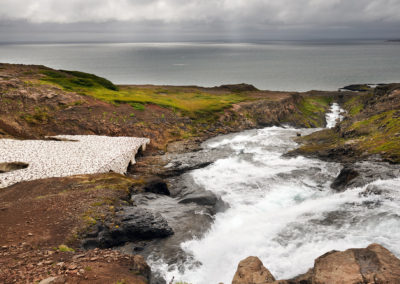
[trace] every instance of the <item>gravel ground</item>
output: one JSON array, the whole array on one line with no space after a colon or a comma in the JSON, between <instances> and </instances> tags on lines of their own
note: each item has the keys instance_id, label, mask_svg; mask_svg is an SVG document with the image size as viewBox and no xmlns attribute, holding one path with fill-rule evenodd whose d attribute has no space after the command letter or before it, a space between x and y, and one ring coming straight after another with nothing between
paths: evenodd
<instances>
[{"instance_id":1,"label":"gravel ground","mask_svg":"<svg viewBox=\"0 0 400 284\"><path fill-rule=\"evenodd\" d=\"M4 163L21 162L29 164L28 168L2 173L0 173L0 188L6 187L18 182L53 177L62 177L81 174L86 174L105 173L111 171L122 174L126 172L129 163L135 163L135 156L141 146L144 151L150 140L146 138L118 137L114 137L87 135L62 135L55 138L60 139L73 140L70 141L27 140L0 139L0 164Z\"/></svg>"}]
</instances>

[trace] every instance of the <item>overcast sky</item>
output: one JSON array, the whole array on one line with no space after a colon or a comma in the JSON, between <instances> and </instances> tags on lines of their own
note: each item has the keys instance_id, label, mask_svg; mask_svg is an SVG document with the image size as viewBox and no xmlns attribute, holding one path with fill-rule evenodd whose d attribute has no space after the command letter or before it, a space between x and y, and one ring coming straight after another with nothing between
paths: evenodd
<instances>
[{"instance_id":1,"label":"overcast sky","mask_svg":"<svg viewBox=\"0 0 400 284\"><path fill-rule=\"evenodd\" d=\"M372 39L379 38L383 39L400 38L400 0L0 0L0 42L29 41L158 41L234 40L238 41L304 39L336 39L341 38Z\"/></svg>"}]
</instances>

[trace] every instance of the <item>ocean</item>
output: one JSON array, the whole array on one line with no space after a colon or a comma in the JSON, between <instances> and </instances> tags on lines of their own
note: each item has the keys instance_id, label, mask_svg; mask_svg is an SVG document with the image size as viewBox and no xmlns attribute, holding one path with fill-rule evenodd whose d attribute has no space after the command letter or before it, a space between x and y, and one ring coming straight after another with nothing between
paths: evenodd
<instances>
[{"instance_id":1,"label":"ocean","mask_svg":"<svg viewBox=\"0 0 400 284\"><path fill-rule=\"evenodd\" d=\"M366 83L372 84L381 83L400 82L400 43L380 41L299 42L273 42L259 43L88 43L54 44L0 44L0 63L42 64L57 69L78 70L96 74L107 78L117 84L195 85L210 87L223 84L242 83L252 84L260 89L294 91L305 91L313 89L324 90L335 90L349 84Z\"/></svg>"}]
</instances>

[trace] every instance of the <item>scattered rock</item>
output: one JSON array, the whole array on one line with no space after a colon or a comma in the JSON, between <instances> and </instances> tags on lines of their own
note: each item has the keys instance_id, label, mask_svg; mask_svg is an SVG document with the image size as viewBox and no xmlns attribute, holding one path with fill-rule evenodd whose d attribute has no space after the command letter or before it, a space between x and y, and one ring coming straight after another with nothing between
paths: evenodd
<instances>
[{"instance_id":1,"label":"scattered rock","mask_svg":"<svg viewBox=\"0 0 400 284\"><path fill-rule=\"evenodd\" d=\"M268 269L266 269L260 259L254 256L250 256L239 263L238 268L231 284L262 284L271 283L275 281L275 279Z\"/></svg>"}]
</instances>

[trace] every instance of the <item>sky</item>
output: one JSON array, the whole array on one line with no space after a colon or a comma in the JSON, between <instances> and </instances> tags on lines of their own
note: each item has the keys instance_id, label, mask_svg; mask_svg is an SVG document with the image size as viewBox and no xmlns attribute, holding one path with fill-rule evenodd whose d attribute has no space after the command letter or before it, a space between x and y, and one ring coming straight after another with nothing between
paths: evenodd
<instances>
[{"instance_id":1,"label":"sky","mask_svg":"<svg viewBox=\"0 0 400 284\"><path fill-rule=\"evenodd\" d=\"M0 42L150 42L177 41L252 41L275 40L345 39L400 39L400 0L0 0Z\"/></svg>"}]
</instances>

